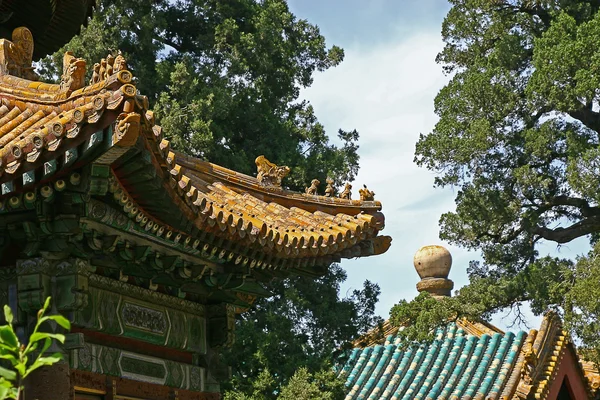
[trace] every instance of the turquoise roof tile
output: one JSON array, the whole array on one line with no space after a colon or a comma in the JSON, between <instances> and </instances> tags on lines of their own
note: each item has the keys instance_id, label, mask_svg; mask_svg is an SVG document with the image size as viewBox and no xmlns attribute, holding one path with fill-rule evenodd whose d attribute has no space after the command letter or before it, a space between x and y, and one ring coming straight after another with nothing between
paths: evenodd
<instances>
[{"instance_id":1,"label":"turquoise roof tile","mask_svg":"<svg viewBox=\"0 0 600 400\"><path fill-rule=\"evenodd\" d=\"M467 333L455 324L450 324L443 329L439 329L433 342L416 347L403 348L397 336L389 335L382 344L353 350L346 364L341 371L341 376L345 378L347 393L346 399L437 399L460 398L485 398L491 395L501 393L517 361L519 351L527 335L525 332L484 334L479 337Z\"/></svg>"}]
</instances>

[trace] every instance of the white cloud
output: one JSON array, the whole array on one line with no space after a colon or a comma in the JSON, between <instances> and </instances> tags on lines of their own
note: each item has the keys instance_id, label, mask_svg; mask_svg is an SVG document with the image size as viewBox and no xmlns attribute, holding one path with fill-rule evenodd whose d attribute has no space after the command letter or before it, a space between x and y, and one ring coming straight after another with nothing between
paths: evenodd
<instances>
[{"instance_id":1,"label":"white cloud","mask_svg":"<svg viewBox=\"0 0 600 400\"><path fill-rule=\"evenodd\" d=\"M355 260L343 260L342 265L348 273L348 280L343 288L343 292L362 287L362 282L367 279L379 284L382 292L376 313L386 318L392 306L402 299L411 300L417 293L415 286L419 279L412 263L413 254L423 245L441 244L447 247L453 255L453 269L449 277L454 280L456 289L468 283L466 269L470 260L477 259L478 255L440 241L438 221L441 214L453 210L455 193L450 189L433 189L433 173L416 166L413 162L415 145L420 133L429 133L437 121L433 101L437 93L448 81L434 60L443 45L439 34L423 33L410 36L400 36L384 45L368 48L357 46L346 48L346 59L340 66L315 76L314 85L301 94L314 105L316 114L329 132L336 132L338 128L357 129L360 133L361 170L356 180L354 198L358 196L357 189L365 182L376 194L376 198L382 202L386 221L385 234L393 237L392 247L384 255ZM498 317L493 320L502 328L512 321ZM531 326L539 326L539 319L529 314Z\"/></svg>"},{"instance_id":2,"label":"white cloud","mask_svg":"<svg viewBox=\"0 0 600 400\"><path fill-rule=\"evenodd\" d=\"M386 228L384 233L393 237L392 248L382 256L356 260L345 260L342 265L348 272L349 277L346 288L358 288L366 278L379 284L383 290L377 312L386 318L392 305L402 298L410 299L416 295L415 285L419 279L412 265L412 257L421 246L438 243L438 221L440 215L454 207L452 190L432 189L433 174L413 164L414 147L420 133L429 133L437 120L432 108L434 97L447 80L434 60L442 45L439 35L420 34L410 37L399 37L396 43L369 48L346 48L346 59L341 65L316 76L313 86L302 94L311 101L319 118L329 132L335 132L338 128L349 129L356 128L360 133L361 169L354 189L365 182L376 194L376 198L382 201L386 218ZM455 267L451 275L457 286L466 283L466 266L472 255L461 249L447 246L453 254Z\"/></svg>"}]
</instances>

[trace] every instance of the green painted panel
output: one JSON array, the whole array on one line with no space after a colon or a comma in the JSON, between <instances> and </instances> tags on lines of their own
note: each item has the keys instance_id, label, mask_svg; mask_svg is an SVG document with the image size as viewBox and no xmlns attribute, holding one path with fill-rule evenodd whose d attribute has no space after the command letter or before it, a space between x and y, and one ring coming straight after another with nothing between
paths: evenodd
<instances>
[{"instance_id":1,"label":"green painted panel","mask_svg":"<svg viewBox=\"0 0 600 400\"><path fill-rule=\"evenodd\" d=\"M121 358L120 363L121 371L154 378L162 379L166 378L167 372L165 365L162 363L149 361L131 357L124 354Z\"/></svg>"},{"instance_id":2,"label":"green painted panel","mask_svg":"<svg viewBox=\"0 0 600 400\"><path fill-rule=\"evenodd\" d=\"M87 328L92 329L98 329L100 328L98 319L96 311L97 309L98 299L100 292L95 289L90 287L89 290L88 301L87 305L80 310L74 314L74 324Z\"/></svg>"},{"instance_id":3,"label":"green painted panel","mask_svg":"<svg viewBox=\"0 0 600 400\"><path fill-rule=\"evenodd\" d=\"M196 316L188 316L188 330L187 334L188 338L186 349L197 352L202 354L206 353L206 337L205 324L204 319Z\"/></svg>"},{"instance_id":4,"label":"green painted panel","mask_svg":"<svg viewBox=\"0 0 600 400\"><path fill-rule=\"evenodd\" d=\"M119 365L120 350L107 347L102 347L99 352L98 356L98 360L100 365L101 371L106 374L114 376L121 376L121 371Z\"/></svg>"},{"instance_id":5,"label":"green painted panel","mask_svg":"<svg viewBox=\"0 0 600 400\"><path fill-rule=\"evenodd\" d=\"M78 326L99 331L111 335L126 337L161 346L185 350L202 354L206 354L206 337L205 318L188 312L164 306L92 286L88 286L87 304L83 304L79 311L74 312L73 323Z\"/></svg>"},{"instance_id":6,"label":"green painted panel","mask_svg":"<svg viewBox=\"0 0 600 400\"><path fill-rule=\"evenodd\" d=\"M71 368L78 370L89 371L106 375L123 377L134 380L164 385L171 387L195 391L205 391L204 387L206 372L204 368L192 365L135 353L94 344L86 343L84 348L75 350L70 358ZM219 386L212 384L213 391L218 391Z\"/></svg>"},{"instance_id":7,"label":"green painted panel","mask_svg":"<svg viewBox=\"0 0 600 400\"><path fill-rule=\"evenodd\" d=\"M182 312L174 310L168 310L168 313L171 324L170 330L167 343L167 346L175 348L185 348L187 337L186 327L187 327L186 315Z\"/></svg>"},{"instance_id":8,"label":"green painted panel","mask_svg":"<svg viewBox=\"0 0 600 400\"><path fill-rule=\"evenodd\" d=\"M167 379L165 385L173 387L180 387L184 386L185 382L185 372L183 368L182 364L171 361L166 361L167 368L168 374Z\"/></svg>"},{"instance_id":9,"label":"green painted panel","mask_svg":"<svg viewBox=\"0 0 600 400\"><path fill-rule=\"evenodd\" d=\"M153 344L164 345L169 328L169 323L166 313L163 308L157 308L146 305L137 304L131 300L126 298L122 301L119 313L124 328L123 335L132 338L145 341Z\"/></svg>"},{"instance_id":10,"label":"green painted panel","mask_svg":"<svg viewBox=\"0 0 600 400\"><path fill-rule=\"evenodd\" d=\"M202 379L203 369L199 367L192 367L190 368L189 389L194 391L198 391L202 390Z\"/></svg>"},{"instance_id":11,"label":"green painted panel","mask_svg":"<svg viewBox=\"0 0 600 400\"><path fill-rule=\"evenodd\" d=\"M97 311L102 332L103 331L110 334L121 334L122 330L117 311L117 309L120 299L120 295L101 290L98 300L97 307Z\"/></svg>"}]
</instances>

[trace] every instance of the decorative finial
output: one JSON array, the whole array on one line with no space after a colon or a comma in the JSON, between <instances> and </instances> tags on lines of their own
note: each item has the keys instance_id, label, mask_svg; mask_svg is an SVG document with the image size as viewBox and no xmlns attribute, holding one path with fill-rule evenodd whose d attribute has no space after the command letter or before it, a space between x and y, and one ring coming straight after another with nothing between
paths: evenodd
<instances>
[{"instance_id":1,"label":"decorative finial","mask_svg":"<svg viewBox=\"0 0 600 400\"><path fill-rule=\"evenodd\" d=\"M335 189L333 186L334 182L333 179L332 179L328 177L326 180L327 186L325 190L325 196L328 197L334 197L335 193Z\"/></svg>"},{"instance_id":2,"label":"decorative finial","mask_svg":"<svg viewBox=\"0 0 600 400\"><path fill-rule=\"evenodd\" d=\"M360 189L359 190L360 197L361 201L374 201L374 197L375 193L372 191L368 189L366 185L363 185L364 188Z\"/></svg>"},{"instance_id":3,"label":"decorative finial","mask_svg":"<svg viewBox=\"0 0 600 400\"><path fill-rule=\"evenodd\" d=\"M283 178L289 174L290 168L286 166L278 166L268 160L262 155L257 157L255 161L258 170L257 179L263 186L270 186L278 188L281 188L281 182Z\"/></svg>"},{"instance_id":4,"label":"decorative finial","mask_svg":"<svg viewBox=\"0 0 600 400\"><path fill-rule=\"evenodd\" d=\"M346 183L343 191L340 195L339 198L349 200L351 200L351 192L352 186L350 183Z\"/></svg>"},{"instance_id":5,"label":"decorative finial","mask_svg":"<svg viewBox=\"0 0 600 400\"><path fill-rule=\"evenodd\" d=\"M320 183L320 181L316 179L313 179L311 182L311 186L306 188L305 190L306 194L311 195L317 195L317 192L318 186Z\"/></svg>"},{"instance_id":6,"label":"decorative finial","mask_svg":"<svg viewBox=\"0 0 600 400\"><path fill-rule=\"evenodd\" d=\"M447 279L452 265L452 257L448 250L441 246L435 245L421 247L416 253L414 257L414 266L422 280L416 284L419 292L425 291L429 293L434 297L440 297L451 296L451 291L455 285L452 280Z\"/></svg>"}]
</instances>

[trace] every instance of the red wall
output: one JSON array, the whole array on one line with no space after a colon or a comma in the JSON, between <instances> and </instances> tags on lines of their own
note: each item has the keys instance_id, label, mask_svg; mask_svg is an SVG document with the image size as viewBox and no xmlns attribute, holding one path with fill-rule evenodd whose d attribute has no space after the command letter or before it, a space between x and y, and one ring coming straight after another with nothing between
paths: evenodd
<instances>
[{"instance_id":1,"label":"red wall","mask_svg":"<svg viewBox=\"0 0 600 400\"><path fill-rule=\"evenodd\" d=\"M565 353L561 361L554 379L551 385L549 394L547 398L549 400L556 400L565 377L567 377L567 385L572 399L577 400L584 400L589 398L586 388L586 384L577 364L577 362L570 345L565 351Z\"/></svg>"}]
</instances>

